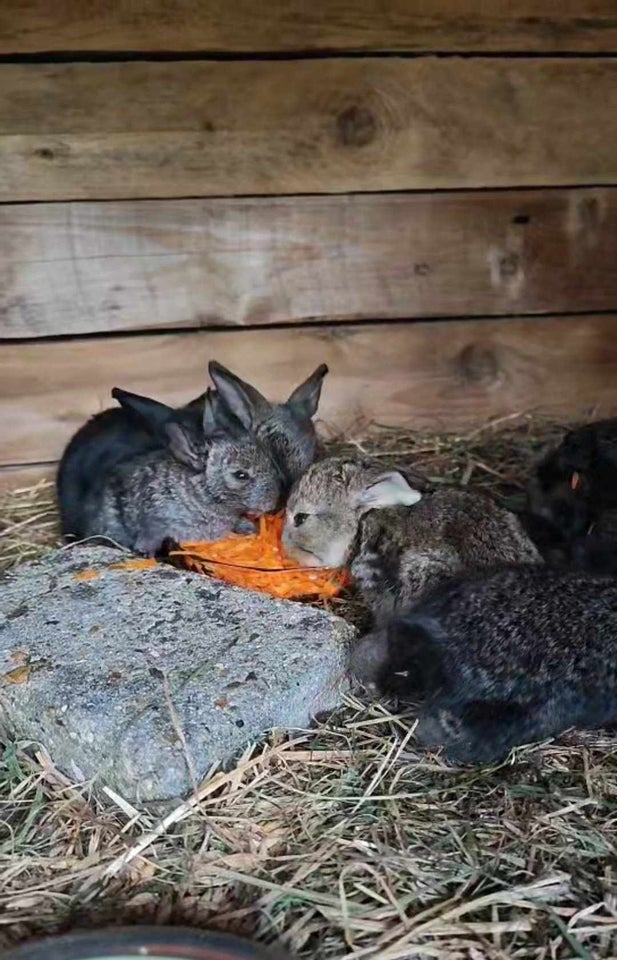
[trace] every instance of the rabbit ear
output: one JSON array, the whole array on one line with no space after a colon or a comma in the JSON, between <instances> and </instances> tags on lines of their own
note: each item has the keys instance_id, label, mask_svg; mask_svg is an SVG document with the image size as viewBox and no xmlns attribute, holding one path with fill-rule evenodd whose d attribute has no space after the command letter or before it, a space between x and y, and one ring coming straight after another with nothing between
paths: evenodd
<instances>
[{"instance_id":1,"label":"rabbit ear","mask_svg":"<svg viewBox=\"0 0 617 960\"><path fill-rule=\"evenodd\" d=\"M410 506L418 502L422 495L419 491L411 487L402 474L396 471L390 471L372 479L359 493L356 500L356 505L363 512L373 509L403 505Z\"/></svg>"},{"instance_id":2,"label":"rabbit ear","mask_svg":"<svg viewBox=\"0 0 617 960\"><path fill-rule=\"evenodd\" d=\"M195 417L197 402L192 405L193 414L190 407L174 411L173 419L166 425L165 431L169 449L175 459L197 472L204 468L204 439L211 440L230 436L232 429L227 423L223 413L224 402L209 388L203 396L203 412L200 419ZM231 413L224 415L235 422L235 430L244 432L241 426Z\"/></svg>"},{"instance_id":3,"label":"rabbit ear","mask_svg":"<svg viewBox=\"0 0 617 960\"><path fill-rule=\"evenodd\" d=\"M291 408L296 414L309 419L313 417L317 410L324 378L328 372L328 366L324 363L319 366L309 377L294 390L288 399L286 405Z\"/></svg>"},{"instance_id":4,"label":"rabbit ear","mask_svg":"<svg viewBox=\"0 0 617 960\"><path fill-rule=\"evenodd\" d=\"M203 466L203 458L200 454L194 433L188 426L176 420L166 424L165 431L169 451L176 460L195 471L199 471Z\"/></svg>"},{"instance_id":5,"label":"rabbit ear","mask_svg":"<svg viewBox=\"0 0 617 960\"><path fill-rule=\"evenodd\" d=\"M246 429L229 408L221 396L208 387L203 399L203 409L202 426L204 436L209 439L214 439L215 437L238 438L246 433Z\"/></svg>"},{"instance_id":6,"label":"rabbit ear","mask_svg":"<svg viewBox=\"0 0 617 960\"><path fill-rule=\"evenodd\" d=\"M153 433L160 432L170 420L174 412L171 407L152 399L128 392L120 388L114 387L111 392L113 398L117 400L124 409L131 414L135 415L143 426Z\"/></svg>"},{"instance_id":7,"label":"rabbit ear","mask_svg":"<svg viewBox=\"0 0 617 960\"><path fill-rule=\"evenodd\" d=\"M271 412L272 406L266 398L253 386L242 380L216 361L211 361L208 368L211 377L218 391L230 410L245 428L249 430L255 426L258 420L263 418Z\"/></svg>"},{"instance_id":8,"label":"rabbit ear","mask_svg":"<svg viewBox=\"0 0 617 960\"><path fill-rule=\"evenodd\" d=\"M192 409L200 407L205 401L206 393L202 393L197 397L190 401L190 402L184 405L186 409Z\"/></svg>"}]
</instances>

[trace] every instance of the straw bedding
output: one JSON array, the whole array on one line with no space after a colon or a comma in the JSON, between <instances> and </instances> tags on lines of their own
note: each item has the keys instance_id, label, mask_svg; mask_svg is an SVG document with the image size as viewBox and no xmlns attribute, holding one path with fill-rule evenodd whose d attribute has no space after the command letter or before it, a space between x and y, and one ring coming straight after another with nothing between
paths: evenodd
<instances>
[{"instance_id":1,"label":"straw bedding","mask_svg":"<svg viewBox=\"0 0 617 960\"><path fill-rule=\"evenodd\" d=\"M170 922L209 926L282 943L298 955L317 958L345 957L414 958L607 958L617 956L617 741L601 734L574 734L547 746L522 749L499 767L479 770L453 768L414 749L412 716L397 713L386 703L366 704L353 697L322 727L248 748L233 770L211 772L192 802L137 810L119 796L95 797L87 785L68 782L36 743L6 743L0 766L0 948L43 931L111 922ZM414 434L379 427L360 439L330 441L333 451L360 449L392 464L412 461L432 477L490 490L510 507L521 503L523 479L537 451L560 436L563 425L530 418L488 426L465 436ZM0 504L0 562L5 569L38 555L59 542L51 483L6 495ZM357 615L350 603L336 608L349 616Z\"/></svg>"}]
</instances>

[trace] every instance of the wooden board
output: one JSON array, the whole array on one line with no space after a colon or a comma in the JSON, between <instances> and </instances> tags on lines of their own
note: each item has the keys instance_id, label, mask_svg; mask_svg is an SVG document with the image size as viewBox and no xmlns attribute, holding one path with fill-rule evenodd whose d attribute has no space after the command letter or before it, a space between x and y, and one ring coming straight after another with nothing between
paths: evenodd
<instances>
[{"instance_id":1,"label":"wooden board","mask_svg":"<svg viewBox=\"0 0 617 960\"><path fill-rule=\"evenodd\" d=\"M24 337L155 328L240 325L304 321L549 312L617 309L617 188L566 190L278 198L14 205L0 206L0 337Z\"/></svg>"},{"instance_id":2,"label":"wooden board","mask_svg":"<svg viewBox=\"0 0 617 960\"><path fill-rule=\"evenodd\" d=\"M0 200L56 200L245 194L324 193L434 188L609 184L617 181L617 58L583 59L373 58L290 61L145 62L0 65Z\"/></svg>"},{"instance_id":3,"label":"wooden board","mask_svg":"<svg viewBox=\"0 0 617 960\"><path fill-rule=\"evenodd\" d=\"M270 329L30 342L6 343L0 353L0 420L3 425L0 453L0 465L47 461L58 457L66 441L87 416L109 405L109 390L114 384L175 403L185 402L204 388L207 360L215 358L252 381L272 398L282 398L319 363L326 360L331 371L324 388L321 416L334 429L351 429L368 420L421 427L456 429L508 414L535 410L571 415L586 413L617 413L617 314L585 317L375 324L288 330Z\"/></svg>"},{"instance_id":4,"label":"wooden board","mask_svg":"<svg viewBox=\"0 0 617 960\"><path fill-rule=\"evenodd\" d=\"M40 484L47 489L49 483L54 481L56 472L56 463L51 463L35 465L0 467L0 495L9 491L14 492L23 488L30 488Z\"/></svg>"},{"instance_id":5,"label":"wooden board","mask_svg":"<svg viewBox=\"0 0 617 960\"><path fill-rule=\"evenodd\" d=\"M183 0L142 0L138 2L109 4L79 0L4 0L0 9L0 53L9 54L48 51L205 51L390 50L465 50L604 51L617 49L617 19L613 0L494 0L481 4L476 0L388 0L377 4L374 0L326 0L312 4L302 0L269 0L258 4L251 0L236 0L232 2Z\"/></svg>"}]
</instances>

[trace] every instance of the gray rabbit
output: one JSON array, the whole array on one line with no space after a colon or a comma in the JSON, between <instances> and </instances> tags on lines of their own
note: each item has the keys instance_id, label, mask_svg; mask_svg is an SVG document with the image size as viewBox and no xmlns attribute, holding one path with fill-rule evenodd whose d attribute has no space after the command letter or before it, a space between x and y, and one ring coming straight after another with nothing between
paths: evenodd
<instances>
[{"instance_id":1,"label":"gray rabbit","mask_svg":"<svg viewBox=\"0 0 617 960\"><path fill-rule=\"evenodd\" d=\"M65 537L83 539L92 528L92 504L106 478L122 464L145 453L167 449L168 439L162 428L172 414L199 431L206 395L204 394L175 411L163 404L159 405L158 416L154 416L155 401L147 401L147 409L134 402L105 410L95 415L80 428L66 447L59 466L57 485L62 531ZM236 431L240 425L267 446L277 463L284 493L313 460L317 450L317 438L312 418L317 410L322 384L328 369L324 363L294 390L286 402L279 404L271 403L256 389L213 360L209 365L209 372L218 389L218 396L230 413L225 422L233 424Z\"/></svg>"},{"instance_id":2,"label":"gray rabbit","mask_svg":"<svg viewBox=\"0 0 617 960\"><path fill-rule=\"evenodd\" d=\"M348 566L364 599L377 619L381 619L410 604L430 587L464 569L481 569L500 563L541 562L538 552L523 530L517 518L482 494L451 488L430 490L426 481L394 470L384 471L383 466L370 460L338 457L315 462L295 486L288 501L283 540L287 553L305 566Z\"/></svg>"},{"instance_id":3,"label":"gray rabbit","mask_svg":"<svg viewBox=\"0 0 617 960\"><path fill-rule=\"evenodd\" d=\"M212 380L219 394L242 425L249 430L271 450L279 466L285 487L289 489L315 459L318 449L318 440L312 419L317 411L324 379L329 370L326 364L321 364L308 378L295 388L284 403L271 403L253 386L244 381L215 361L211 361L208 369Z\"/></svg>"},{"instance_id":4,"label":"gray rabbit","mask_svg":"<svg viewBox=\"0 0 617 960\"><path fill-rule=\"evenodd\" d=\"M451 579L434 590L403 615L395 617L386 627L362 639L352 652L351 671L366 683L375 683L381 691L407 699L424 699L416 732L418 743L428 747L445 746L448 759L481 764L501 760L513 747L559 735L570 727L596 728L617 722L617 579L608 575L559 570L545 566L525 565Z\"/></svg>"},{"instance_id":5,"label":"gray rabbit","mask_svg":"<svg viewBox=\"0 0 617 960\"><path fill-rule=\"evenodd\" d=\"M245 515L266 513L277 507L281 493L280 471L269 450L229 412L223 400L212 393L206 394L199 415L186 409L175 411L158 402L117 389L111 393L128 410L138 417L144 428L161 440L160 444L121 461L90 488L82 504L83 536L105 536L141 554L154 555L166 540L187 541L218 539L231 531L251 532L255 524Z\"/></svg>"}]
</instances>

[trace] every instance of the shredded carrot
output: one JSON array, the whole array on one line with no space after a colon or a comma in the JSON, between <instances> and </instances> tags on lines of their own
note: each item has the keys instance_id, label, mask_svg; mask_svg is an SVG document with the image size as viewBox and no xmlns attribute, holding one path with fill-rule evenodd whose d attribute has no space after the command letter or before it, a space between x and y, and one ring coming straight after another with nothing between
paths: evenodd
<instances>
[{"instance_id":1,"label":"shredded carrot","mask_svg":"<svg viewBox=\"0 0 617 960\"><path fill-rule=\"evenodd\" d=\"M266 593L280 599L328 599L336 597L350 582L348 572L343 569L309 568L299 566L285 556L282 546L283 515L266 515L260 519L258 533L247 535L233 535L219 541L180 544L180 549L170 552L169 556L176 558L178 564L191 571L215 577L234 585ZM111 570L141 571L155 567L159 562L154 558L133 558L108 565ZM74 575L74 579L82 581L92 580L99 576L99 571L85 570Z\"/></svg>"},{"instance_id":2,"label":"shredded carrot","mask_svg":"<svg viewBox=\"0 0 617 960\"><path fill-rule=\"evenodd\" d=\"M269 594L275 597L285 599L318 598L324 599L336 597L349 581L345 570L300 567L284 555L281 542L283 523L282 514L260 517L258 533L244 536L234 535L216 542L182 543L179 551L173 551L169 556L176 556L187 569L214 576L229 583Z\"/></svg>"},{"instance_id":3,"label":"shredded carrot","mask_svg":"<svg viewBox=\"0 0 617 960\"><path fill-rule=\"evenodd\" d=\"M109 569L116 570L127 570L131 571L136 570L144 570L157 566L157 560L154 558L134 558L119 562L109 565Z\"/></svg>"},{"instance_id":4,"label":"shredded carrot","mask_svg":"<svg viewBox=\"0 0 617 960\"><path fill-rule=\"evenodd\" d=\"M73 575L73 579L77 581L84 582L96 579L100 576L97 570L86 569L85 570L78 572Z\"/></svg>"}]
</instances>

